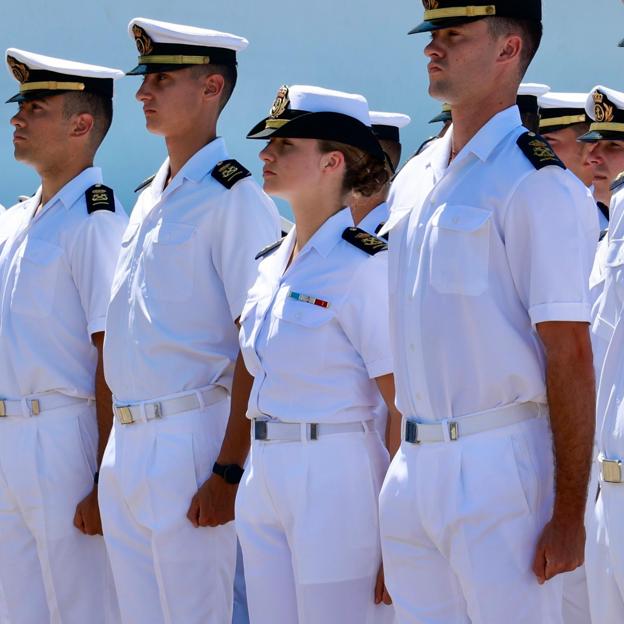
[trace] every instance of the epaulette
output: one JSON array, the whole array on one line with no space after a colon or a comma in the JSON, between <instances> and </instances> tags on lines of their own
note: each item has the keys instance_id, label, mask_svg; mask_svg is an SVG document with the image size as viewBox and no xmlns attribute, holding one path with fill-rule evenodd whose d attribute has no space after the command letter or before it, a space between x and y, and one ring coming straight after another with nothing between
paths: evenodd
<instances>
[{"instance_id":1,"label":"epaulette","mask_svg":"<svg viewBox=\"0 0 624 624\"><path fill-rule=\"evenodd\" d=\"M27 196L29 195L19 195L17 199L18 199L18 203L22 203L26 201L27 201L33 197L33 195Z\"/></svg>"},{"instance_id":2,"label":"epaulette","mask_svg":"<svg viewBox=\"0 0 624 624\"><path fill-rule=\"evenodd\" d=\"M600 242L606 237L608 233L608 229L605 229L600 232L599 238L599 242Z\"/></svg>"},{"instance_id":3,"label":"epaulette","mask_svg":"<svg viewBox=\"0 0 624 624\"><path fill-rule=\"evenodd\" d=\"M264 248L255 256L255 260L258 260L268 255L275 250L281 245L285 238L285 236L277 241L269 245Z\"/></svg>"},{"instance_id":4,"label":"epaulette","mask_svg":"<svg viewBox=\"0 0 624 624\"><path fill-rule=\"evenodd\" d=\"M380 252L388 249L387 243L383 240L357 227L349 227L343 231L342 236L343 239L354 246L372 256L373 256Z\"/></svg>"},{"instance_id":5,"label":"epaulette","mask_svg":"<svg viewBox=\"0 0 624 624\"><path fill-rule=\"evenodd\" d=\"M609 220L609 207L602 202L598 201L596 203L598 209L605 218L608 222Z\"/></svg>"},{"instance_id":6,"label":"epaulette","mask_svg":"<svg viewBox=\"0 0 624 624\"><path fill-rule=\"evenodd\" d=\"M221 184L228 189L230 189L239 181L247 177L251 176L251 172L244 167L234 159L229 159L218 163L213 169L211 175Z\"/></svg>"},{"instance_id":7,"label":"epaulette","mask_svg":"<svg viewBox=\"0 0 624 624\"><path fill-rule=\"evenodd\" d=\"M547 141L539 135L528 131L518 137L517 144L527 158L533 165L538 170L551 165L557 166L566 169L565 165L557 156Z\"/></svg>"},{"instance_id":8,"label":"epaulette","mask_svg":"<svg viewBox=\"0 0 624 624\"><path fill-rule=\"evenodd\" d=\"M156 174L153 175L147 178L136 187L133 192L137 192L141 191L152 183L156 176Z\"/></svg>"},{"instance_id":9,"label":"epaulette","mask_svg":"<svg viewBox=\"0 0 624 624\"><path fill-rule=\"evenodd\" d=\"M624 172L623 172L618 175L610 186L610 191L614 192L620 189L624 184Z\"/></svg>"},{"instance_id":10,"label":"epaulette","mask_svg":"<svg viewBox=\"0 0 624 624\"><path fill-rule=\"evenodd\" d=\"M374 233L376 234L374 235L379 235L379 233L383 228L385 226L386 222L381 222L376 228ZM387 242L389 241L388 236L389 232L379 237L381 238Z\"/></svg>"},{"instance_id":11,"label":"epaulette","mask_svg":"<svg viewBox=\"0 0 624 624\"><path fill-rule=\"evenodd\" d=\"M438 136L432 136L427 139L423 142L412 156L410 159L421 154L432 142L439 138Z\"/></svg>"},{"instance_id":12,"label":"epaulette","mask_svg":"<svg viewBox=\"0 0 624 624\"><path fill-rule=\"evenodd\" d=\"M99 184L95 184L88 189L85 193L88 214L91 214L96 211L101 210L107 210L115 213L115 203L113 190L105 185Z\"/></svg>"}]
</instances>

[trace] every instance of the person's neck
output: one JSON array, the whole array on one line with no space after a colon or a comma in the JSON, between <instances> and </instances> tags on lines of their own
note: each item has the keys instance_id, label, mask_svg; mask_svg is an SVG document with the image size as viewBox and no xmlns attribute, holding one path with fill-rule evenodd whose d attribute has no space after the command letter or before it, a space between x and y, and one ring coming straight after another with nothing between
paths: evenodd
<instances>
[{"instance_id":1,"label":"person's neck","mask_svg":"<svg viewBox=\"0 0 624 624\"><path fill-rule=\"evenodd\" d=\"M326 221L342 209L343 205L340 199L329 199L317 195L313 196L298 197L291 199L291 207L295 218L296 230L296 239L293 254L293 259L297 256L299 252L315 234Z\"/></svg>"},{"instance_id":2,"label":"person's neck","mask_svg":"<svg viewBox=\"0 0 624 624\"><path fill-rule=\"evenodd\" d=\"M93 157L88 157L67 162L57 163L49 167L38 169L38 173L40 177L42 190L41 201L42 207L63 188L67 184L86 169L93 166Z\"/></svg>"},{"instance_id":3,"label":"person's neck","mask_svg":"<svg viewBox=\"0 0 624 624\"><path fill-rule=\"evenodd\" d=\"M516 101L515 93L505 96L500 94L493 98L467 101L453 106L453 132L451 144L451 160L458 154L481 129L496 115L514 105Z\"/></svg>"},{"instance_id":4,"label":"person's neck","mask_svg":"<svg viewBox=\"0 0 624 624\"><path fill-rule=\"evenodd\" d=\"M362 222L370 213L381 204L386 201L388 194L388 187L386 187L382 190L369 197L359 196L355 196L349 204L354 223L356 226Z\"/></svg>"},{"instance_id":5,"label":"person's neck","mask_svg":"<svg viewBox=\"0 0 624 624\"><path fill-rule=\"evenodd\" d=\"M169 160L170 172L167 180L167 184L172 180L193 155L211 142L217 137L215 125L204 131L195 132L189 135L172 137L165 138Z\"/></svg>"}]
</instances>

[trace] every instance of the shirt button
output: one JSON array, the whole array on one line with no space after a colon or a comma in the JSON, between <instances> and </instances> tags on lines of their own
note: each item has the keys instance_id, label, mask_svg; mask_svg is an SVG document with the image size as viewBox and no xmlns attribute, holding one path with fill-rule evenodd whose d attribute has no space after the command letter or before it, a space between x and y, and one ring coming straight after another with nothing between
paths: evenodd
<instances>
[{"instance_id":1,"label":"shirt button","mask_svg":"<svg viewBox=\"0 0 624 624\"><path fill-rule=\"evenodd\" d=\"M415 352L416 349L414 344L410 344L409 347L410 351Z\"/></svg>"},{"instance_id":2,"label":"shirt button","mask_svg":"<svg viewBox=\"0 0 624 624\"><path fill-rule=\"evenodd\" d=\"M459 219L458 217L454 217L452 220L453 224L457 224L459 223Z\"/></svg>"},{"instance_id":3,"label":"shirt button","mask_svg":"<svg viewBox=\"0 0 624 624\"><path fill-rule=\"evenodd\" d=\"M423 398L422 397L420 393L416 393L415 395L415 399L418 401L419 401Z\"/></svg>"}]
</instances>

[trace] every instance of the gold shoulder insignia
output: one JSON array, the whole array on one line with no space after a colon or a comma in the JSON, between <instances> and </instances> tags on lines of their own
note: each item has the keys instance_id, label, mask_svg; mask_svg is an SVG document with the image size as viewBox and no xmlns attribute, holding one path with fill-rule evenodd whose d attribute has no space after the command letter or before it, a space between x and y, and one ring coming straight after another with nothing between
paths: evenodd
<instances>
[{"instance_id":1,"label":"gold shoulder insignia","mask_svg":"<svg viewBox=\"0 0 624 624\"><path fill-rule=\"evenodd\" d=\"M137 186L134 190L135 193L141 191L152 183L156 176L156 174L153 175L147 178Z\"/></svg>"},{"instance_id":2,"label":"gold shoulder insignia","mask_svg":"<svg viewBox=\"0 0 624 624\"><path fill-rule=\"evenodd\" d=\"M101 210L107 210L111 212L115 212L115 203L113 189L99 183L88 188L85 194L88 214L91 214L96 211Z\"/></svg>"},{"instance_id":3,"label":"gold shoulder insignia","mask_svg":"<svg viewBox=\"0 0 624 624\"><path fill-rule=\"evenodd\" d=\"M532 132L524 132L517 140L518 145L526 157L533 165L538 170L547 166L554 165L566 169L565 165L557 156L547 141L542 137Z\"/></svg>"},{"instance_id":4,"label":"gold shoulder insignia","mask_svg":"<svg viewBox=\"0 0 624 624\"><path fill-rule=\"evenodd\" d=\"M255 256L255 260L258 260L268 255L277 249L282 243L286 237L284 237L269 245L264 248Z\"/></svg>"},{"instance_id":5,"label":"gold shoulder insignia","mask_svg":"<svg viewBox=\"0 0 624 624\"><path fill-rule=\"evenodd\" d=\"M610 188L611 191L614 192L618 190L623 186L624 186L624 172L621 172L615 179L611 185Z\"/></svg>"},{"instance_id":6,"label":"gold shoulder insignia","mask_svg":"<svg viewBox=\"0 0 624 624\"><path fill-rule=\"evenodd\" d=\"M228 189L231 189L238 181L251 176L251 172L244 167L234 159L230 159L219 162L212 171L211 176Z\"/></svg>"},{"instance_id":7,"label":"gold shoulder insignia","mask_svg":"<svg viewBox=\"0 0 624 624\"><path fill-rule=\"evenodd\" d=\"M349 227L343 231L342 238L349 243L354 246L372 256L382 251L386 251L388 247L387 243L383 240L357 227Z\"/></svg>"}]
</instances>

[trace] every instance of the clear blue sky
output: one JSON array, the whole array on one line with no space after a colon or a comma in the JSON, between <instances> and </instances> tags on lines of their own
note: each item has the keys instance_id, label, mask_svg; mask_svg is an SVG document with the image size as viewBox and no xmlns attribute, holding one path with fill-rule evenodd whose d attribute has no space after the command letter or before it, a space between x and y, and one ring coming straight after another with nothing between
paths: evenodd
<instances>
[{"instance_id":1,"label":"clear blue sky","mask_svg":"<svg viewBox=\"0 0 624 624\"><path fill-rule=\"evenodd\" d=\"M437 112L439 104L428 98L423 48L428 35L406 36L407 31L420 21L423 8L419 0L326 0L278 2L255 0L232 0L228 2L177 0L100 0L93 2L82 0L25 0L5 6L0 26L3 47L16 47L56 56L129 70L136 62L136 50L125 29L131 17L142 16L229 31L249 38L251 46L239 56L240 82L233 99L225 112L219 130L227 141L232 155L259 176L258 143L243 138L250 127L265 115L280 84L313 84L365 94L374 109L410 113L414 123L404 131L404 153L409 154L438 127L425 123ZM617 0L544 0L545 41L527 76L528 81L549 83L555 90L586 91L596 84L604 84L624 91L624 49L617 48L617 42L624 37L624 6ZM159 166L165 155L163 142L145 131L142 113L133 95L141 79L130 76L118 82L114 123L96 161L103 168L106 179L130 211L134 200L132 189ZM0 204L12 205L20 194L31 194L38 185L37 177L29 168L13 161L9 119L17 105L6 104L0 130ZM6 100L16 91L16 83L6 71L0 71L0 93Z\"/></svg>"}]
</instances>

